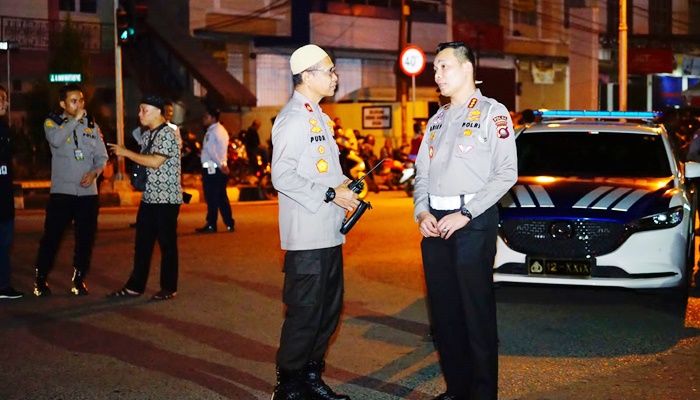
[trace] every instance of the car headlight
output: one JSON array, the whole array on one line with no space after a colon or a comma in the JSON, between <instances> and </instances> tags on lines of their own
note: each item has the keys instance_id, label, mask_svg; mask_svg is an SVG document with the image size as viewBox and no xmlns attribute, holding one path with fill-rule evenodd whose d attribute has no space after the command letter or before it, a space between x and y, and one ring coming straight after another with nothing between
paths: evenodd
<instances>
[{"instance_id":1,"label":"car headlight","mask_svg":"<svg viewBox=\"0 0 700 400\"><path fill-rule=\"evenodd\" d=\"M639 219L633 222L632 226L638 230L649 230L669 228L678 225L683 219L683 206L677 206L663 212L647 216Z\"/></svg>"}]
</instances>

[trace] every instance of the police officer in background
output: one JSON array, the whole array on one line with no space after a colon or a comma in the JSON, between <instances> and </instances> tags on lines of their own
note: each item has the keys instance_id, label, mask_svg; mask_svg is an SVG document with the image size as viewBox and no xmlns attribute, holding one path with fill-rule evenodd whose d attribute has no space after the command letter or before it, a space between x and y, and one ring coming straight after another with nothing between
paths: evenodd
<instances>
[{"instance_id":1,"label":"police officer in background","mask_svg":"<svg viewBox=\"0 0 700 400\"><path fill-rule=\"evenodd\" d=\"M346 211L351 211L359 205L358 196L347 187L349 180L342 174L338 150L333 135L333 123L318 105L322 98L334 95L338 80L333 63L327 53L318 46L310 44L299 48L291 55L290 64L295 89L291 98L276 117L272 132L273 151L272 166L272 182L279 195L279 222L281 246L285 251L283 300L287 308L276 359L277 381L272 400L324 399L342 400L350 397L336 394L321 378L330 339L338 326L343 300L343 265L342 248L345 238L339 231Z\"/></svg>"},{"instance_id":2,"label":"police officer in background","mask_svg":"<svg viewBox=\"0 0 700 400\"><path fill-rule=\"evenodd\" d=\"M51 182L50 196L46 211L44 234L41 239L36 264L36 276L34 294L39 297L49 295L51 291L47 283L48 274L52 268L61 238L69 223L74 222L75 245L73 267L74 267L72 295L85 295L89 293L84 279L89 269L97 226L98 212L98 194L96 182L98 176L102 173L108 158L100 129L86 113L83 91L78 85L70 84L60 88L60 105L63 110L62 114L50 113L44 124L45 135L49 143L52 155Z\"/></svg>"},{"instance_id":3,"label":"police officer in background","mask_svg":"<svg viewBox=\"0 0 700 400\"><path fill-rule=\"evenodd\" d=\"M493 285L493 270L499 217L496 203L517 180L517 156L512 123L507 109L496 100L483 96L475 85L475 59L472 51L463 41L438 44L434 65L436 82L442 95L451 98L451 103L444 105L430 120L417 157L414 199L414 216L424 237L421 247L434 338L447 390L435 399L452 400L497 399L498 363L496 307Z\"/></svg>"}]
</instances>

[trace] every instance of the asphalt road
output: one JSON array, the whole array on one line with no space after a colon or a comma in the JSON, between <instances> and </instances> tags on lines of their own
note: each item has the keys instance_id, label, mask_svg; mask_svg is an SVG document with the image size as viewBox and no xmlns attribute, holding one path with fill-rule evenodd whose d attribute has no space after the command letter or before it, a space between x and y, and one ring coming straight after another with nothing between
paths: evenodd
<instances>
[{"instance_id":1,"label":"asphalt road","mask_svg":"<svg viewBox=\"0 0 700 400\"><path fill-rule=\"evenodd\" d=\"M0 301L0 399L268 399L274 383L274 359L282 318L281 292L283 251L279 250L276 202L235 203L236 232L196 236L192 230L204 224L204 205L184 205L179 219L180 287L177 299L157 303L148 297L157 291L159 255L155 255L147 295L140 298L114 301L104 295L123 286L132 266L134 231L127 227L135 218L136 208L102 208L92 271L87 280L92 294L81 298L69 297L73 238L67 237L49 281L55 296ZM500 399L700 399L700 297L694 290L687 309L679 313L658 295L611 290L504 287L497 289L500 339ZM419 246L420 236L411 217L412 201L400 192L382 192L369 198L373 206L350 233L344 249L346 288L343 320L327 358L326 380L336 389L357 399L431 399L443 390L437 358L429 338ZM43 211L22 211L17 215L15 244L12 255L15 287L29 293L32 287L33 264L42 230Z\"/></svg>"}]
</instances>

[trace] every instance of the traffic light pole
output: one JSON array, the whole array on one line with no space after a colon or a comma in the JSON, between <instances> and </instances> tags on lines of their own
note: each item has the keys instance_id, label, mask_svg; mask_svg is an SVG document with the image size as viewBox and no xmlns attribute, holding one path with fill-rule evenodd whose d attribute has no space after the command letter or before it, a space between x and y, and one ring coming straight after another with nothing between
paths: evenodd
<instances>
[{"instance_id":1,"label":"traffic light pole","mask_svg":"<svg viewBox=\"0 0 700 400\"><path fill-rule=\"evenodd\" d=\"M115 8L114 13L115 18L114 23L114 38L115 60L115 87L116 109L116 132L117 144L124 145L124 98L123 91L122 68L122 50L119 44L119 36L117 20L117 13L119 2L115 0L114 3ZM118 157L118 167L115 175L118 182L124 180L125 172L125 162L123 157Z\"/></svg>"}]
</instances>

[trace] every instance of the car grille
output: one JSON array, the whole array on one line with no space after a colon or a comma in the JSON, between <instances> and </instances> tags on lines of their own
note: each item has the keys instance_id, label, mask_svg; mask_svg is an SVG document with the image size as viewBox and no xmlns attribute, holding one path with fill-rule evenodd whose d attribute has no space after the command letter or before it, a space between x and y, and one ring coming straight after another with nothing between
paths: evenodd
<instances>
[{"instance_id":1,"label":"car grille","mask_svg":"<svg viewBox=\"0 0 700 400\"><path fill-rule=\"evenodd\" d=\"M514 250L529 255L554 258L581 258L589 255L598 256L614 251L622 242L625 234L625 226L619 223L590 220L546 220L512 219L501 222L501 234L506 243ZM566 227L563 234L560 229L557 234L556 227Z\"/></svg>"}]
</instances>

